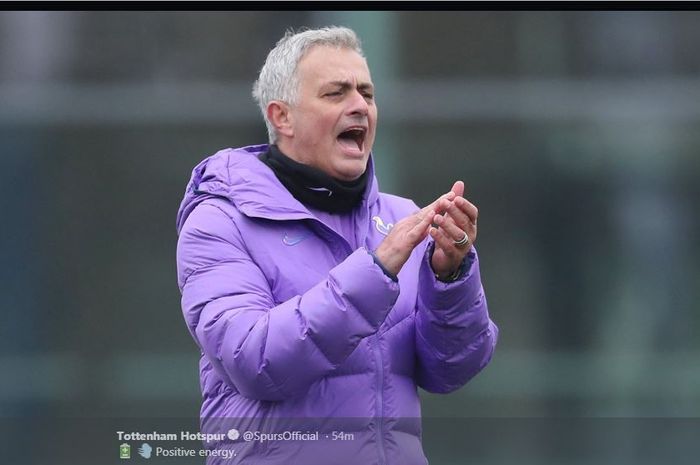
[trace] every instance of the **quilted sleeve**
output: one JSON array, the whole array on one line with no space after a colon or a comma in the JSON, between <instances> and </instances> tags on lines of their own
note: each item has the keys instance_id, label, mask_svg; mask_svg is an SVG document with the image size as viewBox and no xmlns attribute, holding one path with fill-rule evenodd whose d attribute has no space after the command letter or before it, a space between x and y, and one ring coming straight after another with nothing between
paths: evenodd
<instances>
[{"instance_id":1,"label":"quilted sleeve","mask_svg":"<svg viewBox=\"0 0 700 465\"><path fill-rule=\"evenodd\" d=\"M419 288L417 300L416 323L417 384L428 391L435 393L446 393L456 390L465 384L488 364L493 354L498 336L498 328L489 317L486 299L480 277L478 256L473 246L466 258L465 270L461 278L452 283L442 283L435 278L430 265L430 252L433 247L428 247L419 272Z\"/></svg>"}]
</instances>

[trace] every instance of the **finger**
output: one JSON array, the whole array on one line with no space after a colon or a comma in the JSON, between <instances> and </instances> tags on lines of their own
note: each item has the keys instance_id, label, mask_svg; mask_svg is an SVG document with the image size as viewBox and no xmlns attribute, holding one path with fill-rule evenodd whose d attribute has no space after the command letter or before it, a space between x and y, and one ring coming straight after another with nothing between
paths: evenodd
<instances>
[{"instance_id":1,"label":"finger","mask_svg":"<svg viewBox=\"0 0 700 465\"><path fill-rule=\"evenodd\" d=\"M467 226L466 221L468 221L476 225L478 214L478 210L476 206L462 197L457 197L452 203L451 207L448 207L447 213L457 220L458 225L465 227Z\"/></svg>"},{"instance_id":2,"label":"finger","mask_svg":"<svg viewBox=\"0 0 700 465\"><path fill-rule=\"evenodd\" d=\"M446 235L454 241L459 241L464 238L464 234L468 234L467 227L462 227L455 223L455 221L450 217L444 217L438 214L433 221L444 231Z\"/></svg>"},{"instance_id":3,"label":"finger","mask_svg":"<svg viewBox=\"0 0 700 465\"><path fill-rule=\"evenodd\" d=\"M464 194L465 186L463 181L459 180L454 183L454 184L451 190L455 195L457 197L462 197Z\"/></svg>"},{"instance_id":4,"label":"finger","mask_svg":"<svg viewBox=\"0 0 700 465\"><path fill-rule=\"evenodd\" d=\"M422 215L421 219L418 223L414 228L415 229L421 229L426 225L432 224L432 220L436 213L435 210L429 210L426 214Z\"/></svg>"},{"instance_id":5,"label":"finger","mask_svg":"<svg viewBox=\"0 0 700 465\"><path fill-rule=\"evenodd\" d=\"M454 223L458 229L465 231L475 226L470 217L461 209L454 203L448 207L445 215L446 219Z\"/></svg>"},{"instance_id":6,"label":"finger","mask_svg":"<svg viewBox=\"0 0 700 465\"><path fill-rule=\"evenodd\" d=\"M438 199L435 203L435 207L434 209L436 214L444 215L452 203L452 199L455 197L450 196L449 198L445 197Z\"/></svg>"},{"instance_id":7,"label":"finger","mask_svg":"<svg viewBox=\"0 0 700 465\"><path fill-rule=\"evenodd\" d=\"M441 229L431 228L430 231L430 236L435 240L436 246L440 248L443 252L450 260L454 259L459 252L454 244L452 239L447 236Z\"/></svg>"},{"instance_id":8,"label":"finger","mask_svg":"<svg viewBox=\"0 0 700 465\"><path fill-rule=\"evenodd\" d=\"M418 237L422 240L428 233L428 229L432 223L432 220L435 215L435 210L430 210L426 214L422 215L420 221L414 225L411 231L414 235Z\"/></svg>"},{"instance_id":9,"label":"finger","mask_svg":"<svg viewBox=\"0 0 700 465\"><path fill-rule=\"evenodd\" d=\"M470 221L468 217L462 213L456 213L453 211L452 213L448 212L445 216L434 217L433 222L441 228L446 230L446 234L455 241L459 241L463 239L466 232L470 245L475 242L477 235L477 226L475 222ZM453 217L453 216L461 215L461 219L465 222L461 222Z\"/></svg>"},{"instance_id":10,"label":"finger","mask_svg":"<svg viewBox=\"0 0 700 465\"><path fill-rule=\"evenodd\" d=\"M455 193L451 191L444 194L430 204L421 209L421 213L426 213L431 210L435 210L437 212L444 212L447 207L451 201L455 198Z\"/></svg>"}]
</instances>

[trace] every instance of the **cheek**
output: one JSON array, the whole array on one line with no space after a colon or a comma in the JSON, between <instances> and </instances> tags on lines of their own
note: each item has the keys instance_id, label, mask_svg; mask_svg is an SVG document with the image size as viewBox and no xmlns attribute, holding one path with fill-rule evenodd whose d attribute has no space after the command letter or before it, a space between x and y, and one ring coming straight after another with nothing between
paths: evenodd
<instances>
[{"instance_id":1,"label":"cheek","mask_svg":"<svg viewBox=\"0 0 700 465\"><path fill-rule=\"evenodd\" d=\"M323 117L323 116L316 113L311 113L306 117L304 124L309 131L321 132L324 128L328 127L331 123L328 118Z\"/></svg>"},{"instance_id":2,"label":"cheek","mask_svg":"<svg viewBox=\"0 0 700 465\"><path fill-rule=\"evenodd\" d=\"M376 109L374 111L370 112L369 117L369 124L375 128L373 129L376 129L377 121L378 121Z\"/></svg>"}]
</instances>

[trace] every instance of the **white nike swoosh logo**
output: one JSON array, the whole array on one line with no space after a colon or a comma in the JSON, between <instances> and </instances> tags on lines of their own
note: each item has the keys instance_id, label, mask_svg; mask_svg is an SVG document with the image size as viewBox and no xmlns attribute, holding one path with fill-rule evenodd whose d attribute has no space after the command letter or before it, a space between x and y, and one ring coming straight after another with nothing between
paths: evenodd
<instances>
[{"instance_id":1,"label":"white nike swoosh logo","mask_svg":"<svg viewBox=\"0 0 700 465\"><path fill-rule=\"evenodd\" d=\"M304 234L297 236L289 236L286 232L285 235L282 241L285 245L292 246L296 245L306 239L311 235L309 234Z\"/></svg>"},{"instance_id":2,"label":"white nike swoosh logo","mask_svg":"<svg viewBox=\"0 0 700 465\"><path fill-rule=\"evenodd\" d=\"M318 192L328 192L328 196L330 197L333 193L334 192L326 188L320 187L321 188L306 187L309 189Z\"/></svg>"}]
</instances>

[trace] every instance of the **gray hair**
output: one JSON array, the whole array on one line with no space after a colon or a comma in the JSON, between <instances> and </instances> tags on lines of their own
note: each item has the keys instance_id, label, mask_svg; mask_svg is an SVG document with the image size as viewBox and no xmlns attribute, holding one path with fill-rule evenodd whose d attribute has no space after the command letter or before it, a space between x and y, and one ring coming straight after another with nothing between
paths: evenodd
<instances>
[{"instance_id":1,"label":"gray hair","mask_svg":"<svg viewBox=\"0 0 700 465\"><path fill-rule=\"evenodd\" d=\"M299 84L297 73L297 65L311 48L319 45L350 49L364 57L360 41L355 32L348 28L332 26L318 29L307 29L296 33L289 29L269 53L256 81L253 86L252 95L259 106L266 124L270 143L275 143L277 139L276 130L267 116L267 106L271 100L280 100L292 105L297 104Z\"/></svg>"}]
</instances>

